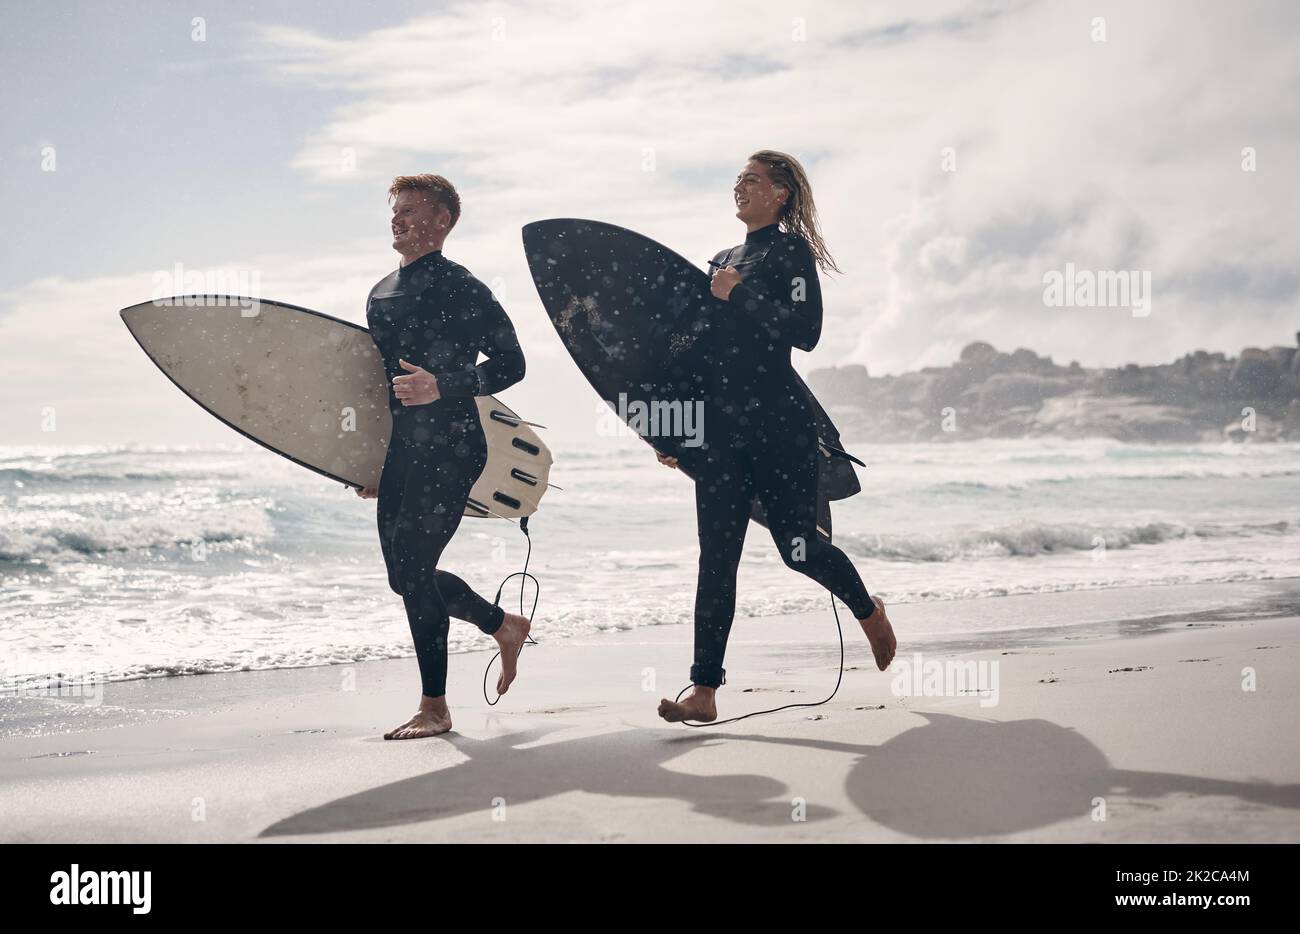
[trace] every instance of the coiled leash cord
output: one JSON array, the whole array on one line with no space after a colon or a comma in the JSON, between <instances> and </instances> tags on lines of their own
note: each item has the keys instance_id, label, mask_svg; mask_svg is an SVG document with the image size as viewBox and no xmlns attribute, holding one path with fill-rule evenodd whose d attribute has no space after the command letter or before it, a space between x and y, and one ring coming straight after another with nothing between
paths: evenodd
<instances>
[{"instance_id":1,"label":"coiled leash cord","mask_svg":"<svg viewBox=\"0 0 1300 934\"><path fill-rule=\"evenodd\" d=\"M535 576L527 571L531 555L531 538L528 531L528 517L521 517L519 525L527 541L527 552L522 570L508 575L502 580L493 602L499 606L503 590L508 582L515 576L521 577L520 592L520 615L527 617L531 627L540 595L540 584ZM500 650L498 650L486 667L483 680L483 696L489 706L495 706L502 696L498 693L495 700L489 698L487 687L492 666L500 656ZM529 578L533 581L535 588L534 598L531 610L525 615L524 610L526 582ZM522 652L524 645L538 645L530 634L520 647L516 659Z\"/></svg>"},{"instance_id":2,"label":"coiled leash cord","mask_svg":"<svg viewBox=\"0 0 1300 934\"><path fill-rule=\"evenodd\" d=\"M761 715L770 714L789 709L808 708L824 705L834 698L841 684L844 671L845 650L841 624L834 597L830 597L839 639L840 655L839 673L835 687L825 699L814 702L790 704L766 710L762 710L723 720L693 723L688 720L680 721L686 726L694 728L714 727ZM680 702L682 695L694 685L687 685L678 694L674 702Z\"/></svg>"},{"instance_id":3,"label":"coiled leash cord","mask_svg":"<svg viewBox=\"0 0 1300 934\"><path fill-rule=\"evenodd\" d=\"M524 615L532 623L540 597L540 583L534 575L528 572L531 555L531 537L528 531L528 518L523 516L520 521L520 527L527 541L527 550L522 570L506 576L502 581L494 599L494 605L499 605L506 584L514 577L520 577L520 615ZM827 697L819 701L789 704L769 709L756 711L735 717L706 723L696 723L682 720L683 725L693 728L713 727L736 722L757 716L770 714L790 709L810 708L827 704L835 697L842 682L844 671L845 652L842 627L834 597L831 597L831 605L836 625L840 656L839 669L835 686ZM485 701L492 707L499 703L501 695L497 693L496 700L489 697L487 687L492 666L500 656L499 649L485 668L482 688ZM535 589L532 605L528 613L524 613L526 582L529 578L533 581ZM522 652L524 645L539 645L530 634L517 653L517 658ZM678 694L675 700L679 703L681 698L693 685L687 685Z\"/></svg>"}]
</instances>

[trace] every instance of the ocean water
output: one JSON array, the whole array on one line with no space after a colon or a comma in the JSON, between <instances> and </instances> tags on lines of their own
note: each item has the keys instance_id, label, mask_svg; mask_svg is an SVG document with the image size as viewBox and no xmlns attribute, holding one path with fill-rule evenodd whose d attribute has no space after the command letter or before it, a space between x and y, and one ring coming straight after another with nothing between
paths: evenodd
<instances>
[{"instance_id":1,"label":"ocean water","mask_svg":"<svg viewBox=\"0 0 1300 934\"><path fill-rule=\"evenodd\" d=\"M8 686L46 683L54 675L112 680L204 672L317 665L412 655L400 599L389 590L375 531L374 503L255 446L242 442L219 448L0 448L0 676ZM1300 445L1135 445L1106 441L1014 440L941 445L846 446L868 462L861 495L835 505L835 539L853 559L870 589L892 603L1087 589L1294 577L1300 572ZM691 484L633 439L603 439L599 445L557 447L552 490L531 522L533 571L543 583L534 632L539 640L561 640L605 631L690 621L697 554ZM827 609L825 593L781 564L763 528L751 524L740 574L738 618ZM466 519L443 562L491 597L501 579L521 567L527 543L517 527L502 520ZM481 650L492 643L466 623L452 623L452 651ZM933 636L967 636L970 623L954 613ZM1034 619L1004 619L998 629L1037 626ZM520 601L517 577L502 602Z\"/></svg>"}]
</instances>

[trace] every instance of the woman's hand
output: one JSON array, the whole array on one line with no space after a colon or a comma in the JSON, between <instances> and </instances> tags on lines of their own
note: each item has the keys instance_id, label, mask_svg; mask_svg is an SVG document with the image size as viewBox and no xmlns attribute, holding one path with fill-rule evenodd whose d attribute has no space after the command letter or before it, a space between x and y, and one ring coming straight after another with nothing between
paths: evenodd
<instances>
[{"instance_id":1,"label":"woman's hand","mask_svg":"<svg viewBox=\"0 0 1300 934\"><path fill-rule=\"evenodd\" d=\"M678 460L674 457L664 455L656 451L655 453L659 462L664 465L673 469L677 469L678 465Z\"/></svg>"},{"instance_id":2,"label":"woman's hand","mask_svg":"<svg viewBox=\"0 0 1300 934\"><path fill-rule=\"evenodd\" d=\"M728 266L716 269L711 280L711 290L713 295L724 301L728 300L733 288L741 282L741 277L738 271L734 267Z\"/></svg>"},{"instance_id":3,"label":"woman's hand","mask_svg":"<svg viewBox=\"0 0 1300 934\"><path fill-rule=\"evenodd\" d=\"M425 370L402 359L398 363L409 374L393 378L394 393L404 406L423 405L437 400L440 396L436 378Z\"/></svg>"},{"instance_id":4,"label":"woman's hand","mask_svg":"<svg viewBox=\"0 0 1300 934\"><path fill-rule=\"evenodd\" d=\"M364 499L372 499L377 498L377 489L373 487L367 487L355 490L357 496Z\"/></svg>"}]
</instances>

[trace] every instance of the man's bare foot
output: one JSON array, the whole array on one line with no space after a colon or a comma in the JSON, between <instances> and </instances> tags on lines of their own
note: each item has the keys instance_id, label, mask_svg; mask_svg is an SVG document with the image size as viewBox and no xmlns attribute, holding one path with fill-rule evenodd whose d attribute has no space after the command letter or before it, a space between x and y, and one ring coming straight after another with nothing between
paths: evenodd
<instances>
[{"instance_id":1,"label":"man's bare foot","mask_svg":"<svg viewBox=\"0 0 1300 934\"><path fill-rule=\"evenodd\" d=\"M506 613L503 622L493 636L500 648L501 670L497 684L497 695L505 695L517 674L517 660L521 649L528 637L531 625L527 618L516 614Z\"/></svg>"},{"instance_id":2,"label":"man's bare foot","mask_svg":"<svg viewBox=\"0 0 1300 934\"><path fill-rule=\"evenodd\" d=\"M866 619L859 620L860 625L870 642L878 669L884 671L888 668L894 657L897 647L897 642L883 602L879 597L871 597L878 610Z\"/></svg>"},{"instance_id":3,"label":"man's bare foot","mask_svg":"<svg viewBox=\"0 0 1300 934\"><path fill-rule=\"evenodd\" d=\"M668 722L678 722L689 720L704 722L711 722L717 718L715 698L716 688L694 685L690 693L680 702L662 699L658 709L659 716Z\"/></svg>"},{"instance_id":4,"label":"man's bare foot","mask_svg":"<svg viewBox=\"0 0 1300 934\"><path fill-rule=\"evenodd\" d=\"M448 732L452 729L452 719L444 696L436 698L422 696L419 710L408 721L383 736L385 740L419 738L433 736Z\"/></svg>"}]
</instances>

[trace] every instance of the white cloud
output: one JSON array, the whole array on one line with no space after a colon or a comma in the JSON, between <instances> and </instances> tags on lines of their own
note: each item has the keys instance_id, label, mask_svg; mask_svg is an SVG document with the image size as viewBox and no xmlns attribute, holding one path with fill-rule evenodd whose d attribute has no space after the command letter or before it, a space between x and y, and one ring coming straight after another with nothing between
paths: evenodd
<instances>
[{"instance_id":1,"label":"white cloud","mask_svg":"<svg viewBox=\"0 0 1300 934\"><path fill-rule=\"evenodd\" d=\"M527 220L559 214L594 216L635 227L697 258L738 237L725 202L731 173L753 147L785 147L804 157L812 169L829 240L849 277L827 284L833 342L879 372L947 361L968 340L1014 341L1093 364L1166 359L1206 342L1231 351L1241 344L1285 340L1298 287L1289 212L1300 190L1285 167L1296 163L1300 111L1291 89L1300 70L1294 12L1283 5L1232 7L1214 4L948 4L923 7L811 3L800 5L807 41L794 41L792 8L664 4L613 13L599 4L469 6L341 43L302 32L266 31L264 55L289 79L345 91L352 97L302 148L295 165L317 179L334 177L338 148L348 144L365 153L363 169L381 178L427 164L467 182L475 210L467 219L499 256L517 248L512 235ZM1157 310L1150 319L1125 320L1122 310L1067 312L1042 307L1041 276L1069 261L1086 268L1151 269ZM1262 150L1259 173L1240 172L1240 149L1250 144ZM956 148L958 172L942 174L938 154L945 145ZM1105 17L1106 42L1093 42L1093 18ZM846 356L828 347L814 359L836 363ZM647 150L654 153L656 172L640 170Z\"/></svg>"},{"instance_id":2,"label":"white cloud","mask_svg":"<svg viewBox=\"0 0 1300 934\"><path fill-rule=\"evenodd\" d=\"M828 242L845 274L825 282L828 318L817 353L794 355L799 368L860 360L878 374L949 362L971 340L1018 346L1091 365L1167 360L1196 347L1234 352L1243 345L1287 342L1295 330L1300 265L1291 228L1298 205L1300 14L1291 4L1143 3L738 4L607 5L545 2L459 5L348 39L268 24L246 58L264 71L268 96L325 91L338 97L329 119L303 139L292 161L306 193L328 191L346 205L371 204L392 174L440 170L461 187L466 213L447 251L502 290L530 357L530 393L563 389L576 411L588 402L535 297L519 243L521 225L544 216L589 216L632 227L699 261L744 235L730 213L730 181L750 150L766 146L794 151L810 169ZM148 294L147 275L34 284L17 299L0 332L23 350L4 381L29 406L44 397L50 359L72 360L88 374L61 377L58 386L103 400L102 368L127 397L157 392L155 375L125 370L137 362L115 310ZM385 243L368 241L349 252L337 244L300 244L284 255L241 262L232 242L232 265L262 268L266 295L357 319L366 289L393 263ZM1042 304L1042 275L1067 263L1091 269L1150 269L1154 313L1138 320L1121 309L1048 309ZM1259 171L1240 171L1241 149L1257 148ZM955 148L957 172L940 171L942 148ZM1105 17L1107 42L1091 41L1093 17ZM69 321L70 344L49 330L49 321ZM343 149L356 152L356 171L341 170Z\"/></svg>"}]
</instances>

